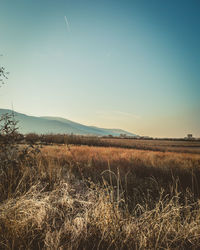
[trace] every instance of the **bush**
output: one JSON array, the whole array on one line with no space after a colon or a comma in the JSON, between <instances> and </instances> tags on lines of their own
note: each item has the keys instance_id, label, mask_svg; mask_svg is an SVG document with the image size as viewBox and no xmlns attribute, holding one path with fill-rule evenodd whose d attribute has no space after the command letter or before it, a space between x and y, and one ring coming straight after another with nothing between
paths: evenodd
<instances>
[{"instance_id":1,"label":"bush","mask_svg":"<svg viewBox=\"0 0 200 250\"><path fill-rule=\"evenodd\" d=\"M24 140L24 136L18 133L17 121L15 119L14 114L5 114L0 117L0 195L0 202L1 202L9 198L15 198L26 192L33 184L37 182L39 178L36 160L37 159L36 155L40 152L37 147L33 146L31 138L38 138L38 136L30 136L29 143L28 145L23 145L19 143Z\"/></svg>"},{"instance_id":2,"label":"bush","mask_svg":"<svg viewBox=\"0 0 200 250\"><path fill-rule=\"evenodd\" d=\"M33 144L39 141L40 137L40 136L35 133L30 133L26 135L25 138L26 142L30 144Z\"/></svg>"}]
</instances>

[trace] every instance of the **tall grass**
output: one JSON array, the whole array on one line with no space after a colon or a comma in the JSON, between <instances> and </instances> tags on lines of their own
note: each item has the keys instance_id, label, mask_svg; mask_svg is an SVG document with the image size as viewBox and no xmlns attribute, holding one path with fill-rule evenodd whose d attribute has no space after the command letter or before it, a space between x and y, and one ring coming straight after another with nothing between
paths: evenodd
<instances>
[{"instance_id":1,"label":"tall grass","mask_svg":"<svg viewBox=\"0 0 200 250\"><path fill-rule=\"evenodd\" d=\"M129 150L128 149L79 146L68 147L64 146L44 146L38 154L30 148L26 150L26 157L18 157L25 148L21 145L17 156L16 171L9 167L6 173L6 182L1 182L1 194L0 213L0 249L7 249L191 249L200 248L200 205L198 180L200 171L200 155L167 153Z\"/></svg>"}]
</instances>

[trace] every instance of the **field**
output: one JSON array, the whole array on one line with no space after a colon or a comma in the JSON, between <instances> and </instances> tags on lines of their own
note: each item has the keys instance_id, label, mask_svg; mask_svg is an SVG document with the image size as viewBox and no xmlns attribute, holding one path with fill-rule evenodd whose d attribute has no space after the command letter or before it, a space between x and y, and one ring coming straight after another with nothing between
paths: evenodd
<instances>
[{"instance_id":1,"label":"field","mask_svg":"<svg viewBox=\"0 0 200 250\"><path fill-rule=\"evenodd\" d=\"M87 136L69 135L55 134L39 135L32 133L26 135L26 140L32 143L34 142L50 144L62 144L85 145L93 146L110 147L116 147L125 148L138 149L154 151L166 152L189 153L200 154L200 139L186 140L188 139L139 139L111 137L103 137Z\"/></svg>"},{"instance_id":2,"label":"field","mask_svg":"<svg viewBox=\"0 0 200 250\"><path fill-rule=\"evenodd\" d=\"M126 147L131 148L156 151L167 152L189 153L200 153L200 140L180 140L176 139L172 140L160 139L153 139L155 140L149 139L114 139L116 138L111 139L106 138L101 140L105 142L105 143L109 143L114 146Z\"/></svg>"},{"instance_id":3,"label":"field","mask_svg":"<svg viewBox=\"0 0 200 250\"><path fill-rule=\"evenodd\" d=\"M200 248L200 165L199 142L193 141L180 141L136 140L104 138L107 144L98 146L78 145L67 144L37 145L29 147L23 144L11 148L10 161L5 161L6 167L1 169L0 202L0 249L7 249L196 249Z\"/></svg>"}]
</instances>

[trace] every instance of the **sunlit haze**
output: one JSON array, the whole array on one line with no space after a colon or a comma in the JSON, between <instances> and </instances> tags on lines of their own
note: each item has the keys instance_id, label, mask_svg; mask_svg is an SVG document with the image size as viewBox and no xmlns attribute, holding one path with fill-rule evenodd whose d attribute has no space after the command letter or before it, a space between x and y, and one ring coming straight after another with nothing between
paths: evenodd
<instances>
[{"instance_id":1,"label":"sunlit haze","mask_svg":"<svg viewBox=\"0 0 200 250\"><path fill-rule=\"evenodd\" d=\"M190 133L200 138L200 14L200 0L171 0L167 1L155 0L109 1L99 0L13 0L0 0L0 55L0 65L5 67L10 73L5 85L0 88L0 108L6 108L11 109L13 105L15 111L30 115L41 116L56 116L66 118L87 125L93 125L105 128L120 128L137 134L158 137L183 137Z\"/></svg>"}]
</instances>

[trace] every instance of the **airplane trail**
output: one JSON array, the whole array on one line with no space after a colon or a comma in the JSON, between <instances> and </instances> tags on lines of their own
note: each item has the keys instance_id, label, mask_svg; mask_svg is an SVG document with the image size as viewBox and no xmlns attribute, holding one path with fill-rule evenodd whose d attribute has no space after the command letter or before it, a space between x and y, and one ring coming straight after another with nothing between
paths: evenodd
<instances>
[{"instance_id":1,"label":"airplane trail","mask_svg":"<svg viewBox=\"0 0 200 250\"><path fill-rule=\"evenodd\" d=\"M68 32L71 32L70 26L68 20L66 16L64 16L65 21L67 28Z\"/></svg>"}]
</instances>

